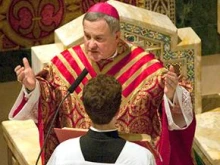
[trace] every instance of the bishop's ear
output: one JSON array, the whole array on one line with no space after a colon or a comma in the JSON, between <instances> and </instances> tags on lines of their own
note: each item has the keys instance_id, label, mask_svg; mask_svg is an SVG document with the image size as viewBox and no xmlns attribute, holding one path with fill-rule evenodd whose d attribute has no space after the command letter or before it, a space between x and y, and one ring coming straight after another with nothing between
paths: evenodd
<instances>
[{"instance_id":1,"label":"bishop's ear","mask_svg":"<svg viewBox=\"0 0 220 165\"><path fill-rule=\"evenodd\" d=\"M122 32L118 31L115 33L115 37L117 41L118 42L120 38L121 33Z\"/></svg>"}]
</instances>

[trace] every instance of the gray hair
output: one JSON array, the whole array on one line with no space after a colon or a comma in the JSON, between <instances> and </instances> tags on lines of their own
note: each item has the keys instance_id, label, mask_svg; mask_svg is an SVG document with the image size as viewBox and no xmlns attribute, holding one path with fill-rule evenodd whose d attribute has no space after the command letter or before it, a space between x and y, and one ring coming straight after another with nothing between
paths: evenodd
<instances>
[{"instance_id":1,"label":"gray hair","mask_svg":"<svg viewBox=\"0 0 220 165\"><path fill-rule=\"evenodd\" d=\"M83 24L85 20L86 20L91 22L96 21L100 19L104 19L108 25L110 29L111 33L117 32L120 31L120 22L119 20L115 18L102 13L94 12L90 12L86 13L83 19Z\"/></svg>"}]
</instances>

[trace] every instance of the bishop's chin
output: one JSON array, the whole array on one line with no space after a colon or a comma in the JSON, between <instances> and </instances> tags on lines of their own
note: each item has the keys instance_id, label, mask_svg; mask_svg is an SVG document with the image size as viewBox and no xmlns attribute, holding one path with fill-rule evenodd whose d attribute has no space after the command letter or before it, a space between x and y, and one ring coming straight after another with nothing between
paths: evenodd
<instances>
[{"instance_id":1,"label":"bishop's chin","mask_svg":"<svg viewBox=\"0 0 220 165\"><path fill-rule=\"evenodd\" d=\"M99 62L101 59L95 56L90 54L91 55L88 54L89 59L95 62Z\"/></svg>"}]
</instances>

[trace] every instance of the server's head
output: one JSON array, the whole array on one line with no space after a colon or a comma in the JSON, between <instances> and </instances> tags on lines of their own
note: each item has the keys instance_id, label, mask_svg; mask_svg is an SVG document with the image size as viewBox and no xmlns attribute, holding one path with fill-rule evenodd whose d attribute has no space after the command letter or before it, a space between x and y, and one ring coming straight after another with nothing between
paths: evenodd
<instances>
[{"instance_id":1,"label":"server's head","mask_svg":"<svg viewBox=\"0 0 220 165\"><path fill-rule=\"evenodd\" d=\"M117 113L119 110L121 102L121 98L122 88L121 84L112 76L100 74L97 77L90 79L83 89L83 94L82 98L85 109L88 115L94 124L100 124L98 125L106 124L110 123L110 122Z\"/></svg>"}]
</instances>

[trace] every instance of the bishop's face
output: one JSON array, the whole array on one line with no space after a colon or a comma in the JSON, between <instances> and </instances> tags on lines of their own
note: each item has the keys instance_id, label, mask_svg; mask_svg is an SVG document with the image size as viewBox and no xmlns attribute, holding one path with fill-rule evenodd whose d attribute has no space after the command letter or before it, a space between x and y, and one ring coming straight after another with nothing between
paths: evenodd
<instances>
[{"instance_id":1,"label":"bishop's face","mask_svg":"<svg viewBox=\"0 0 220 165\"><path fill-rule=\"evenodd\" d=\"M108 25L104 19L102 19L92 22L85 20L83 24L84 32L84 42L86 51L88 58L89 58L94 61L97 62L103 59L106 59L110 57L115 53L117 47L118 41L119 43L120 32L111 33L110 29L109 29Z\"/></svg>"}]
</instances>

